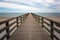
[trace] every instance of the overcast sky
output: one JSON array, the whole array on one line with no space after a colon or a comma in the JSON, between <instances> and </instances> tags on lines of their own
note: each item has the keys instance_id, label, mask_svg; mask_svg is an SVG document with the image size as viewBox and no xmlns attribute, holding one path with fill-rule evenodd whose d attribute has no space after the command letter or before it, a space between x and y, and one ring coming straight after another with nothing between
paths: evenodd
<instances>
[{"instance_id":1,"label":"overcast sky","mask_svg":"<svg viewBox=\"0 0 60 40\"><path fill-rule=\"evenodd\" d=\"M43 13L47 12L51 13L49 12L60 12L60 0L0 0L0 13L6 13L4 12L8 13L11 12L11 13L15 12L13 13L17 13L30 12L45 12Z\"/></svg>"}]
</instances>

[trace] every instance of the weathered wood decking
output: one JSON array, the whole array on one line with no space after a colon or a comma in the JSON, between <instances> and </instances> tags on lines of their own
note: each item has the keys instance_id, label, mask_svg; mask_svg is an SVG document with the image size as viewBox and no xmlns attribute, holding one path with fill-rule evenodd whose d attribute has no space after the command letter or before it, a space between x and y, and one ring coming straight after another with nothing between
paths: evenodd
<instances>
[{"instance_id":1,"label":"weathered wood decking","mask_svg":"<svg viewBox=\"0 0 60 40\"><path fill-rule=\"evenodd\" d=\"M51 40L45 33L41 26L31 14L28 15L28 16L21 25L15 32L14 35L8 40Z\"/></svg>"}]
</instances>

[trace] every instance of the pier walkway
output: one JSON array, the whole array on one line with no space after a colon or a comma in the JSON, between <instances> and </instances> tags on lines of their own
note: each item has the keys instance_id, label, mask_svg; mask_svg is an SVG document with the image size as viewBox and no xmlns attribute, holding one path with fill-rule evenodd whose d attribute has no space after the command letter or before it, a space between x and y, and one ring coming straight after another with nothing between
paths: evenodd
<instances>
[{"instance_id":1,"label":"pier walkway","mask_svg":"<svg viewBox=\"0 0 60 40\"><path fill-rule=\"evenodd\" d=\"M37 22L35 18L30 14L28 16L19 28L18 28L13 36L13 38L12 36L10 40L50 40L48 36L44 33L42 28L40 24L38 23Z\"/></svg>"},{"instance_id":2,"label":"pier walkway","mask_svg":"<svg viewBox=\"0 0 60 40\"><path fill-rule=\"evenodd\" d=\"M56 20L49 19L45 17L40 16L32 13L28 13L17 17L11 18L7 20L1 21L0 24L0 40L60 40L60 22L54 21Z\"/></svg>"}]
</instances>

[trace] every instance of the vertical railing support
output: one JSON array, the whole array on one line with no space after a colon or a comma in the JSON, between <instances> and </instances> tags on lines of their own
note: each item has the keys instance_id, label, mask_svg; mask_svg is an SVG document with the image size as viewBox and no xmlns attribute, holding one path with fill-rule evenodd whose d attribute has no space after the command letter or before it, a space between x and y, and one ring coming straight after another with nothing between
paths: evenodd
<instances>
[{"instance_id":1,"label":"vertical railing support","mask_svg":"<svg viewBox=\"0 0 60 40\"><path fill-rule=\"evenodd\" d=\"M22 15L21 17L21 24L22 22Z\"/></svg>"},{"instance_id":2,"label":"vertical railing support","mask_svg":"<svg viewBox=\"0 0 60 40\"><path fill-rule=\"evenodd\" d=\"M37 22L38 20L38 16L36 14L37 18Z\"/></svg>"},{"instance_id":3,"label":"vertical railing support","mask_svg":"<svg viewBox=\"0 0 60 40\"><path fill-rule=\"evenodd\" d=\"M23 15L22 17L22 21L23 23L24 19L23 17L26 15Z\"/></svg>"},{"instance_id":4,"label":"vertical railing support","mask_svg":"<svg viewBox=\"0 0 60 40\"><path fill-rule=\"evenodd\" d=\"M40 17L38 15L38 21L40 24Z\"/></svg>"},{"instance_id":5,"label":"vertical railing support","mask_svg":"<svg viewBox=\"0 0 60 40\"><path fill-rule=\"evenodd\" d=\"M43 26L43 16L42 18L42 28Z\"/></svg>"},{"instance_id":6,"label":"vertical railing support","mask_svg":"<svg viewBox=\"0 0 60 40\"><path fill-rule=\"evenodd\" d=\"M54 35L53 26L53 22L49 21L51 22L51 36L52 40L54 40Z\"/></svg>"},{"instance_id":7,"label":"vertical railing support","mask_svg":"<svg viewBox=\"0 0 60 40\"><path fill-rule=\"evenodd\" d=\"M18 24L18 18L16 18L17 24L17 29L19 27Z\"/></svg>"},{"instance_id":8,"label":"vertical railing support","mask_svg":"<svg viewBox=\"0 0 60 40\"><path fill-rule=\"evenodd\" d=\"M25 14L23 17L23 22L25 18Z\"/></svg>"},{"instance_id":9,"label":"vertical railing support","mask_svg":"<svg viewBox=\"0 0 60 40\"><path fill-rule=\"evenodd\" d=\"M7 39L9 38L9 26L8 28L9 22L6 22L6 26L7 30L6 28Z\"/></svg>"}]
</instances>

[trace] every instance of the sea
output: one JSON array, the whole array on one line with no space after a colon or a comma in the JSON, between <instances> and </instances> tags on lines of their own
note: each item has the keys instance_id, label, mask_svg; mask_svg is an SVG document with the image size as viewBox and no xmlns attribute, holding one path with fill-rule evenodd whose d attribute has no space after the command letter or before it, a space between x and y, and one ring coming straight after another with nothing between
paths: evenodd
<instances>
[{"instance_id":1,"label":"sea","mask_svg":"<svg viewBox=\"0 0 60 40\"><path fill-rule=\"evenodd\" d=\"M14 17L19 16L27 13L0 13L0 17ZM34 13L41 16L44 16L53 17L57 16L55 17L59 17L60 15L60 13Z\"/></svg>"}]
</instances>

